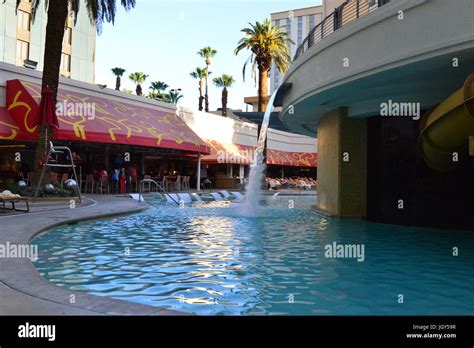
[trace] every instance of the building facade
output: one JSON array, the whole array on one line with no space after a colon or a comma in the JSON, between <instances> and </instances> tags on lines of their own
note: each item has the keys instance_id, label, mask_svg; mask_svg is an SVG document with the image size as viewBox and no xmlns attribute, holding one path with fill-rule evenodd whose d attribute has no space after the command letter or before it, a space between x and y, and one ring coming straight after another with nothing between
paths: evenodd
<instances>
[{"instance_id":1,"label":"building facade","mask_svg":"<svg viewBox=\"0 0 474 348\"><path fill-rule=\"evenodd\" d=\"M22 0L16 11L16 0L8 0L0 3L0 61L18 66L24 66L26 59L37 63L37 70L42 71L44 62L44 52L47 16L44 6L40 5L34 21L32 21L32 0ZM62 76L89 83L95 83L95 63L96 29L90 22L83 3L78 14L77 22L75 26L72 16L66 22L61 62L61 72Z\"/></svg>"},{"instance_id":2,"label":"building facade","mask_svg":"<svg viewBox=\"0 0 474 348\"><path fill-rule=\"evenodd\" d=\"M318 184L317 209L333 216L342 217L359 217L378 222L422 226L474 228L474 218L466 209L474 195L474 158L468 144L474 137L474 108L472 104L474 92L474 38L472 34L474 3L470 0L445 1L437 0L358 1L350 0L337 10L337 19L339 26L302 52L286 73L284 82L289 88L280 91L278 106L282 108L280 118L285 126L295 132L318 138ZM444 13L454 13L450 20L445 20Z\"/></svg>"},{"instance_id":3,"label":"building facade","mask_svg":"<svg viewBox=\"0 0 474 348\"><path fill-rule=\"evenodd\" d=\"M197 183L206 178L211 178L213 188L241 188L249 173L257 145L258 125L241 119L222 116L179 107L174 105L110 89L60 76L58 100L62 103L77 103L84 106L92 104L94 109L93 115L78 109L67 115L58 115L59 128L55 129L52 138L55 145L67 146L80 157L78 174L81 180L85 180L86 176L102 169L111 172L123 164L117 164L123 154L128 153L130 160L124 166L137 168L137 173L141 178L147 175L154 177L170 172L191 177L191 187L197 187ZM0 192L7 179L17 181L27 177L31 170L38 129L32 125L32 119L38 110L42 72L0 62ZM316 170L317 147L313 138L269 129L267 142L268 154L267 163L274 168L274 176L280 176L283 169L287 176L301 172L308 176ZM15 153L20 153L23 160L18 163L15 159Z\"/></svg>"},{"instance_id":4,"label":"building facade","mask_svg":"<svg viewBox=\"0 0 474 348\"><path fill-rule=\"evenodd\" d=\"M324 17L325 17L331 14L335 9L343 4L346 0L324 0L323 3L323 9Z\"/></svg>"},{"instance_id":5,"label":"building facade","mask_svg":"<svg viewBox=\"0 0 474 348\"><path fill-rule=\"evenodd\" d=\"M298 47L313 28L321 22L324 17L323 10L323 6L315 6L313 7L303 8L274 13L271 14L271 20L273 25L286 27L286 31L293 42L290 46L290 55L292 58ZM272 66L270 76L271 76L270 87L270 94L272 94L280 85L283 79L281 72L276 67L274 63Z\"/></svg>"}]
</instances>

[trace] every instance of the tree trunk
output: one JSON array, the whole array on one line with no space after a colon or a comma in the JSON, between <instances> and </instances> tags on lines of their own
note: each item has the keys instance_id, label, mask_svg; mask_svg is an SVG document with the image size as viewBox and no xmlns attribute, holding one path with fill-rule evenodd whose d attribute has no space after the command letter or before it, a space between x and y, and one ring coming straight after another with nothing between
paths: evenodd
<instances>
[{"instance_id":1,"label":"tree trunk","mask_svg":"<svg viewBox=\"0 0 474 348\"><path fill-rule=\"evenodd\" d=\"M203 92L203 81L201 78L199 81L199 95L200 93L199 100L199 111L202 111L203 109L203 99L204 101Z\"/></svg>"},{"instance_id":2,"label":"tree trunk","mask_svg":"<svg viewBox=\"0 0 474 348\"><path fill-rule=\"evenodd\" d=\"M268 76L269 70L261 67L259 67L259 74L258 95L258 112L266 112L268 93Z\"/></svg>"},{"instance_id":3,"label":"tree trunk","mask_svg":"<svg viewBox=\"0 0 474 348\"><path fill-rule=\"evenodd\" d=\"M143 95L142 94L142 88L140 84L137 84L136 89L136 94L139 96Z\"/></svg>"},{"instance_id":4,"label":"tree trunk","mask_svg":"<svg viewBox=\"0 0 474 348\"><path fill-rule=\"evenodd\" d=\"M227 104L228 92L226 88L224 86L222 93L222 114L223 116L227 116Z\"/></svg>"},{"instance_id":5,"label":"tree trunk","mask_svg":"<svg viewBox=\"0 0 474 348\"><path fill-rule=\"evenodd\" d=\"M42 79L42 87L50 86L52 93L53 105L56 105L61 61L62 47L66 21L68 13L68 2L63 0L49 0L48 11L47 13L48 19L46 30L44 57L44 65ZM38 137L35 152L35 158L33 166L33 176L32 180L35 186L42 185L39 181L42 169L39 162L45 158L46 154L47 142L46 137L50 141L49 133L52 133L50 127L40 125L38 128ZM46 171L46 182L49 182L49 171Z\"/></svg>"},{"instance_id":6,"label":"tree trunk","mask_svg":"<svg viewBox=\"0 0 474 348\"><path fill-rule=\"evenodd\" d=\"M120 91L121 83L121 78L118 76L117 75L116 82L116 88L114 88L118 91Z\"/></svg>"},{"instance_id":7,"label":"tree trunk","mask_svg":"<svg viewBox=\"0 0 474 348\"><path fill-rule=\"evenodd\" d=\"M205 111L208 112L209 112L209 106L208 89L208 65L206 68L205 89Z\"/></svg>"}]
</instances>

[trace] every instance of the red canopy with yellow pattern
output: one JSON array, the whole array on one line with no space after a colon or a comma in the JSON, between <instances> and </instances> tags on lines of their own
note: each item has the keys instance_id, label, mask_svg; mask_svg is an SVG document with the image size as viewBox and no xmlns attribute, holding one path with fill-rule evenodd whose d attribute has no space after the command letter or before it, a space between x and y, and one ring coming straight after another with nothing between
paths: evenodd
<instances>
[{"instance_id":1,"label":"red canopy with yellow pattern","mask_svg":"<svg viewBox=\"0 0 474 348\"><path fill-rule=\"evenodd\" d=\"M140 105L108 99L91 94L90 95L64 89L60 86L58 93L59 128L54 129L53 139L61 140L134 145L151 147L177 149L189 152L206 154L210 153L209 146L194 133L175 113L163 111ZM12 140L36 139L38 128L31 124L37 111L41 93L41 86L32 83L18 80L9 80L7 84L7 109L12 118L0 118L0 136Z\"/></svg>"}]
</instances>

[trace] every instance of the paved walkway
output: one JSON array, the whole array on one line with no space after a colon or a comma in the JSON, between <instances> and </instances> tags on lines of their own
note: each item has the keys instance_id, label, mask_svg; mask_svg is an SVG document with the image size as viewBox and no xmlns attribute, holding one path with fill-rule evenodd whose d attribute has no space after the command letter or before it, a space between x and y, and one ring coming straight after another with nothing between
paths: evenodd
<instances>
[{"instance_id":1,"label":"paved walkway","mask_svg":"<svg viewBox=\"0 0 474 348\"><path fill-rule=\"evenodd\" d=\"M100 297L81 292L73 292L50 283L41 276L34 267L29 259L7 258L0 258L0 315L146 315L183 315L184 313L168 310L162 307L153 307L105 297ZM71 210L68 199L51 201L40 201L32 204L30 213L19 213L3 216L0 212L0 245L5 246L9 243L25 245L37 234L50 228L68 222L75 222L98 217L104 217L137 212L147 208L145 204L140 205L130 198L110 196L90 196Z\"/></svg>"}]
</instances>

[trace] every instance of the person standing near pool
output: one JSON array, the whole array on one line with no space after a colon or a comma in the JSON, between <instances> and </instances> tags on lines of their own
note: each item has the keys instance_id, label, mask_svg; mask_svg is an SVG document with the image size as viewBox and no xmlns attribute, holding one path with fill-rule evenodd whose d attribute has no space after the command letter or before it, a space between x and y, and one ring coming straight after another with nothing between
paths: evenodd
<instances>
[{"instance_id":1,"label":"person standing near pool","mask_svg":"<svg viewBox=\"0 0 474 348\"><path fill-rule=\"evenodd\" d=\"M115 191L118 192L118 188L119 176L120 171L117 169L115 169L113 174L111 178L112 185Z\"/></svg>"},{"instance_id":2,"label":"person standing near pool","mask_svg":"<svg viewBox=\"0 0 474 348\"><path fill-rule=\"evenodd\" d=\"M122 194L126 193L126 177L125 168L122 167L121 169L120 176L120 193Z\"/></svg>"}]
</instances>

